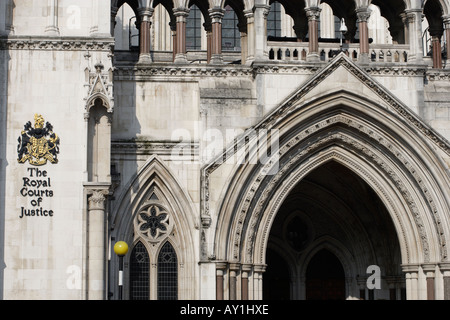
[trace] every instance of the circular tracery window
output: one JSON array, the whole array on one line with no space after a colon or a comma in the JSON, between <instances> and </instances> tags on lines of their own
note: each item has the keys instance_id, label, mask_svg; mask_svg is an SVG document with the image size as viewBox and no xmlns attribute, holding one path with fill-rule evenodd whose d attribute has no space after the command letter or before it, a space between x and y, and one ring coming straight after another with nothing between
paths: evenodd
<instances>
[{"instance_id":1,"label":"circular tracery window","mask_svg":"<svg viewBox=\"0 0 450 320\"><path fill-rule=\"evenodd\" d=\"M169 218L169 214L165 208L160 205L154 204L150 204L142 207L139 211L137 215L137 231L151 240L161 240L162 237L170 232L171 224Z\"/></svg>"}]
</instances>

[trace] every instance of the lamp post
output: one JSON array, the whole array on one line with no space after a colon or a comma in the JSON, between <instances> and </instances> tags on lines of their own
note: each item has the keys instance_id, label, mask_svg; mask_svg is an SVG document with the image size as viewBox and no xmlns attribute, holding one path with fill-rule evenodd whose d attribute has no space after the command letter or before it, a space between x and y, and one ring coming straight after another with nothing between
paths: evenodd
<instances>
[{"instance_id":1,"label":"lamp post","mask_svg":"<svg viewBox=\"0 0 450 320\"><path fill-rule=\"evenodd\" d=\"M122 300L122 296L123 276L123 258L126 254L128 251L128 246L126 242L122 241L118 241L114 246L114 252L118 255L119 259L119 300Z\"/></svg>"}]
</instances>

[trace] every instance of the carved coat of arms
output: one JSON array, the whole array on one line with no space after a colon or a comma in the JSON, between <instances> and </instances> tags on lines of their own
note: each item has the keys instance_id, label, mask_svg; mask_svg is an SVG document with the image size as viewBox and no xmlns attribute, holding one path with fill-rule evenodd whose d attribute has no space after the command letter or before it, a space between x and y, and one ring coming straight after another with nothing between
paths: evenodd
<instances>
[{"instance_id":1,"label":"carved coat of arms","mask_svg":"<svg viewBox=\"0 0 450 320\"><path fill-rule=\"evenodd\" d=\"M45 121L41 115L35 114L34 121L34 129L30 121L25 124L24 129L21 133L21 135L18 139L19 144L17 149L18 153L18 163L24 163L28 161L31 165L40 166L46 164L48 160L52 163L57 163L58 161L57 156L59 152L59 145L60 141L58 136L53 131L53 126L48 122L44 125Z\"/></svg>"}]
</instances>

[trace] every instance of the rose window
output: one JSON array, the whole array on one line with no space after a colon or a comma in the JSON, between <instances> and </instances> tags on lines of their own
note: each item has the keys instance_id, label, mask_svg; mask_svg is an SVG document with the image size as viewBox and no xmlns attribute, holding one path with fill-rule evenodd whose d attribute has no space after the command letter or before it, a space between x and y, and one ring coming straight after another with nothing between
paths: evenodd
<instances>
[{"instance_id":1,"label":"rose window","mask_svg":"<svg viewBox=\"0 0 450 320\"><path fill-rule=\"evenodd\" d=\"M139 231L148 236L149 238L154 239L158 238L159 236L168 232L169 228L169 215L166 210L162 207L157 205L152 205L142 209L138 214L138 227Z\"/></svg>"}]
</instances>

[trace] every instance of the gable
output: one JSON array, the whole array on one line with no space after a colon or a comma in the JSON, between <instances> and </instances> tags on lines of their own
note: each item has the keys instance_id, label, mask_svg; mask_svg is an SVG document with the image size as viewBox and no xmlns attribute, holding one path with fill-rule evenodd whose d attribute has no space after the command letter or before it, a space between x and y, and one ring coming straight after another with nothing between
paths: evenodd
<instances>
[{"instance_id":1,"label":"gable","mask_svg":"<svg viewBox=\"0 0 450 320\"><path fill-rule=\"evenodd\" d=\"M341 53L324 68L320 70L277 107L252 129L266 129L273 128L278 123L283 121L293 111L314 100L320 99L320 97L328 96L334 93L345 92L355 96L361 97L366 100L389 111L402 122L408 124L414 131L419 132L429 141L450 156L450 143L443 137L413 112L400 100L347 57L344 53Z\"/></svg>"}]
</instances>

